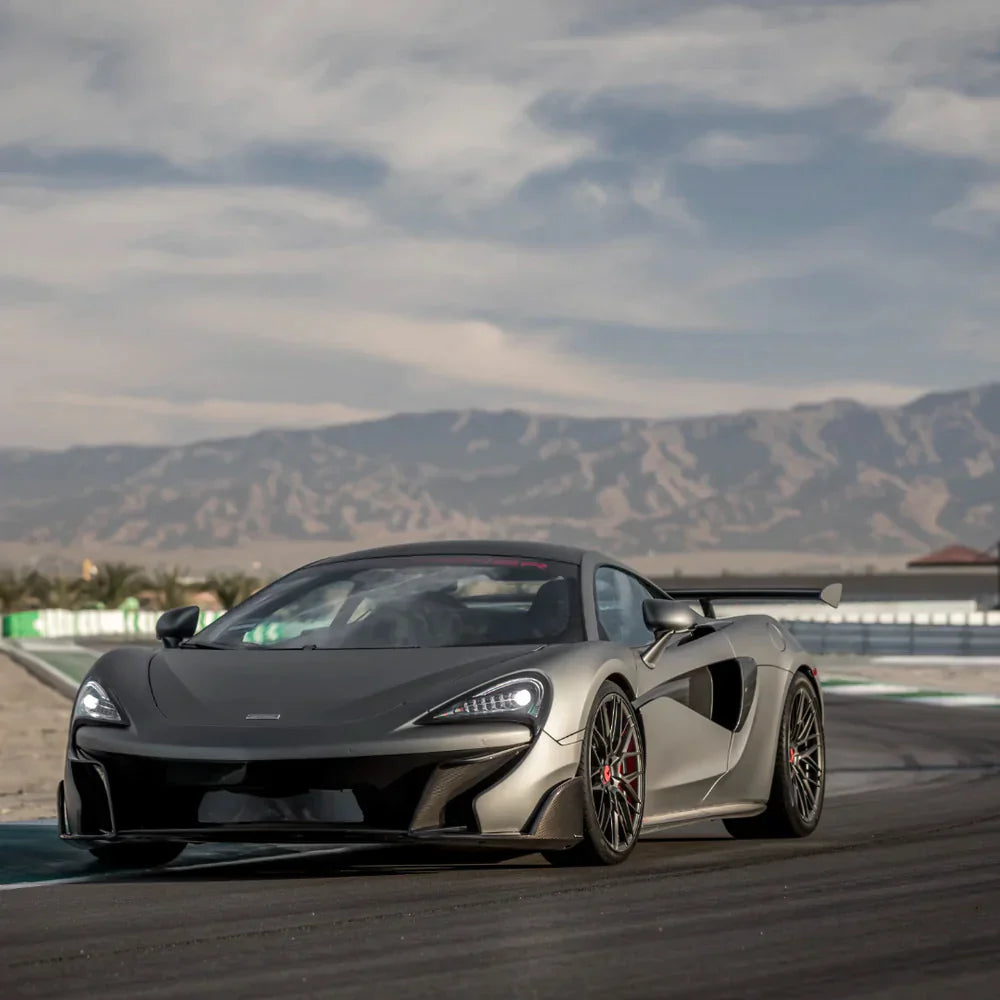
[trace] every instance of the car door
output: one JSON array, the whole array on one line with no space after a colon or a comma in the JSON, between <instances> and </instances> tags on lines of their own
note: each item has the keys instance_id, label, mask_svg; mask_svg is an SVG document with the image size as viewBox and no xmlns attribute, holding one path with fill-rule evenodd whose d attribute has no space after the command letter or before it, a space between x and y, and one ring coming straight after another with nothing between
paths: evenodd
<instances>
[{"instance_id":1,"label":"car door","mask_svg":"<svg viewBox=\"0 0 1000 1000\"><path fill-rule=\"evenodd\" d=\"M600 634L611 641L632 647L639 662L636 704L642 718L646 748L646 796L645 823L649 825L674 814L695 810L704 804L705 796L727 769L732 731L712 721L713 683L710 665L733 660L733 647L722 631L697 632L671 640L651 665L642 660L639 653L651 645L654 638L643 622L642 605L647 598L663 597L640 579L614 566L598 567L595 578L597 613Z\"/></svg>"}]
</instances>

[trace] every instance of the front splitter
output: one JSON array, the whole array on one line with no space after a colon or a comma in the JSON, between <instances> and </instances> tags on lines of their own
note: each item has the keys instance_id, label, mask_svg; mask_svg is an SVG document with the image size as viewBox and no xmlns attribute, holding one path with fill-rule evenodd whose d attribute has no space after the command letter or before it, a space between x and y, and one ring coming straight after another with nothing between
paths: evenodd
<instances>
[{"instance_id":1,"label":"front splitter","mask_svg":"<svg viewBox=\"0 0 1000 1000\"><path fill-rule=\"evenodd\" d=\"M560 783L546 797L526 831L483 834L462 828L436 828L416 830L381 829L351 825L291 821L170 828L116 829L113 834L81 835L67 832L64 823L60 823L60 839L85 847L113 843L167 841L191 843L274 843L362 845L382 844L511 849L529 851L569 848L582 839L583 794L582 778L576 777Z\"/></svg>"}]
</instances>

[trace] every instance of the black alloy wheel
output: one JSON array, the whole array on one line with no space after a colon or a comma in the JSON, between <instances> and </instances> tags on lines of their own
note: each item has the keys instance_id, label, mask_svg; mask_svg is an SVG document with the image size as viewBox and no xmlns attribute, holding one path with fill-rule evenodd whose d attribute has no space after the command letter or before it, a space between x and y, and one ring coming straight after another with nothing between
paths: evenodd
<instances>
[{"instance_id":1,"label":"black alloy wheel","mask_svg":"<svg viewBox=\"0 0 1000 1000\"><path fill-rule=\"evenodd\" d=\"M825 789L825 737L819 696L811 681L802 673L798 673L790 683L782 715L770 796L765 811L755 817L725 820L724 824L731 835L738 838L775 838L808 836L816 829L822 812Z\"/></svg>"},{"instance_id":2,"label":"black alloy wheel","mask_svg":"<svg viewBox=\"0 0 1000 1000\"><path fill-rule=\"evenodd\" d=\"M825 764L824 757L825 750L815 695L811 688L797 685L792 698L790 717L790 730L787 747L792 804L803 824L814 826L822 806L824 787Z\"/></svg>"},{"instance_id":3,"label":"black alloy wheel","mask_svg":"<svg viewBox=\"0 0 1000 1000\"><path fill-rule=\"evenodd\" d=\"M644 747L638 718L629 698L619 685L609 681L602 685L592 707L582 747L579 775L584 782L583 842L567 850L542 852L553 865L611 865L624 861L635 846L641 829L645 790Z\"/></svg>"}]
</instances>

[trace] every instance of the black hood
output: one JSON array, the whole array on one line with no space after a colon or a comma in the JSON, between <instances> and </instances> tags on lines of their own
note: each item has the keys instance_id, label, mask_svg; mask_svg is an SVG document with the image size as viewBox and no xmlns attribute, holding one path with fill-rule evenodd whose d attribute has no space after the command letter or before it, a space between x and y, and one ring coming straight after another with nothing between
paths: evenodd
<instances>
[{"instance_id":1,"label":"black hood","mask_svg":"<svg viewBox=\"0 0 1000 1000\"><path fill-rule=\"evenodd\" d=\"M149 684L158 710L170 721L184 726L245 726L248 714L279 715L281 727L344 725L391 714L393 725L461 695L465 690L517 669L517 661L538 647L495 647L363 650L161 650L149 662Z\"/></svg>"}]
</instances>

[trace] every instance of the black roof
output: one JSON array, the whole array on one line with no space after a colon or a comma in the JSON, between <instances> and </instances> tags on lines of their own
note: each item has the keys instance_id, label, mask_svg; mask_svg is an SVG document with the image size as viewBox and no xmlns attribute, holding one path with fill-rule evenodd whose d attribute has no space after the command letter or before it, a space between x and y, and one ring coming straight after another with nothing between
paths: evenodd
<instances>
[{"instance_id":1,"label":"black roof","mask_svg":"<svg viewBox=\"0 0 1000 1000\"><path fill-rule=\"evenodd\" d=\"M584 549L539 542L488 540L450 540L400 544L346 553L318 561L324 563L363 559L431 555L485 555L519 557L579 565L587 553Z\"/></svg>"}]
</instances>

